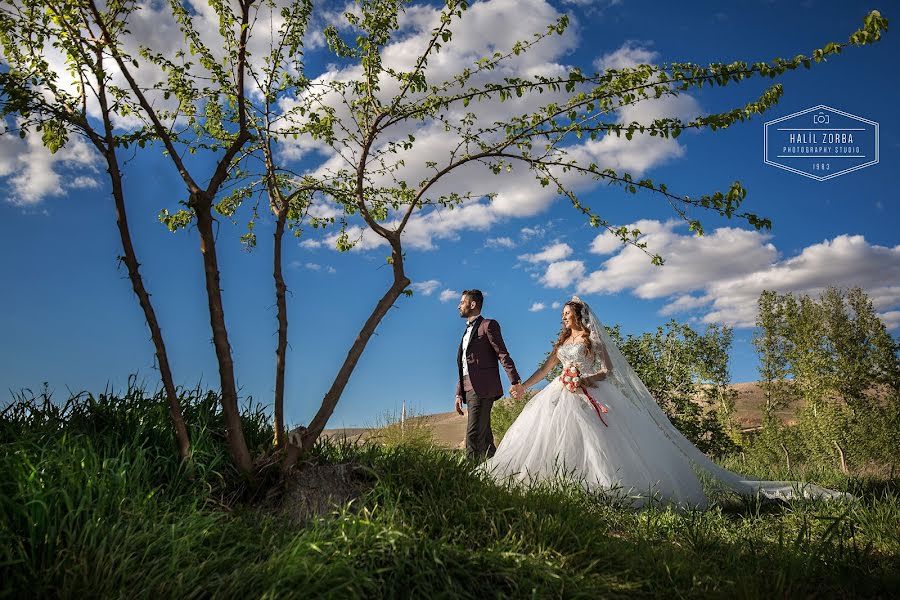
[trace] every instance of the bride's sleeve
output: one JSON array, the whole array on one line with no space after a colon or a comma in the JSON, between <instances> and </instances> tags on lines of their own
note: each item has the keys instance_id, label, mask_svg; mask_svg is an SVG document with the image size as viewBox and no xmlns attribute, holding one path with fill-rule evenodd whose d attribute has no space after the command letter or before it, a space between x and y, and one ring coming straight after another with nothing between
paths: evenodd
<instances>
[{"instance_id":1,"label":"bride's sleeve","mask_svg":"<svg viewBox=\"0 0 900 600\"><path fill-rule=\"evenodd\" d=\"M597 347L594 353L594 375L604 374L608 376L612 370L611 360L608 353L605 344L600 340L596 340Z\"/></svg>"}]
</instances>

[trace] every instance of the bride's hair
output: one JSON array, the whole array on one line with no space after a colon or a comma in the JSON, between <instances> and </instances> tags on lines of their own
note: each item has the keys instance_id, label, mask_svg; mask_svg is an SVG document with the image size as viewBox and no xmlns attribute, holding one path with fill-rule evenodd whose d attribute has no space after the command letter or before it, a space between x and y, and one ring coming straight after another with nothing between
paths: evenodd
<instances>
[{"instance_id":1,"label":"bride's hair","mask_svg":"<svg viewBox=\"0 0 900 600\"><path fill-rule=\"evenodd\" d=\"M593 350L590 338L590 330L589 326L585 321L583 317L583 304L570 299L564 306L568 306L576 317L576 321L584 328L587 334L584 338L583 342L590 356L593 356ZM558 338L554 345L553 350L555 352L570 334L570 330L563 325Z\"/></svg>"}]
</instances>

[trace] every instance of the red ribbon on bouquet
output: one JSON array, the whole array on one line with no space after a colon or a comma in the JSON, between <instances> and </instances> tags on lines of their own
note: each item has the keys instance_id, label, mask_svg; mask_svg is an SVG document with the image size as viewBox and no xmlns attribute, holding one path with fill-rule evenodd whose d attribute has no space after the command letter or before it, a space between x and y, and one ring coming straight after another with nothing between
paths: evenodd
<instances>
[{"instance_id":1,"label":"red ribbon on bouquet","mask_svg":"<svg viewBox=\"0 0 900 600\"><path fill-rule=\"evenodd\" d=\"M573 365L566 367L560 377L560 379L565 387L574 393L578 389L582 389L590 404L595 410L602 423L608 427L608 425L603 418L602 413L607 413L608 409L594 400L589 393L584 385L581 384L582 379L579 369Z\"/></svg>"},{"instance_id":2,"label":"red ribbon on bouquet","mask_svg":"<svg viewBox=\"0 0 900 600\"><path fill-rule=\"evenodd\" d=\"M601 413L608 413L608 409L604 406L596 402L588 392L584 386L581 386L581 390L582 390L589 401L591 405L596 411L598 416L603 424L608 427L608 425L604 419Z\"/></svg>"}]
</instances>

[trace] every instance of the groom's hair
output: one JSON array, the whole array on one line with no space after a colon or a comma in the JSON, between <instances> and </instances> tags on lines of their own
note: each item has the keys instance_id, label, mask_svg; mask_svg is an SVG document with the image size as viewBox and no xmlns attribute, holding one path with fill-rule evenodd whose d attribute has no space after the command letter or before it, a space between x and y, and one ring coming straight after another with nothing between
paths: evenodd
<instances>
[{"instance_id":1,"label":"groom's hair","mask_svg":"<svg viewBox=\"0 0 900 600\"><path fill-rule=\"evenodd\" d=\"M483 301L484 297L482 292L477 289L472 289L470 290L465 290L461 293L464 295L471 301L476 302L476 307L480 310L483 305Z\"/></svg>"}]
</instances>

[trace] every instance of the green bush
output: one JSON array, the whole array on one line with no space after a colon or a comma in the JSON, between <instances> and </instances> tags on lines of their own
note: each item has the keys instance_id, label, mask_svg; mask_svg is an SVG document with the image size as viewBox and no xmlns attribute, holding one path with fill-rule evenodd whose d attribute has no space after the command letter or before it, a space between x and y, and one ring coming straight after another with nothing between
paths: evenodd
<instances>
[{"instance_id":1,"label":"green bush","mask_svg":"<svg viewBox=\"0 0 900 600\"><path fill-rule=\"evenodd\" d=\"M495 438L495 443L499 444L506 432L522 411L527 403L535 394L531 391L527 391L523 400L518 400L511 398L503 398L494 403L491 414L491 428Z\"/></svg>"}]
</instances>

